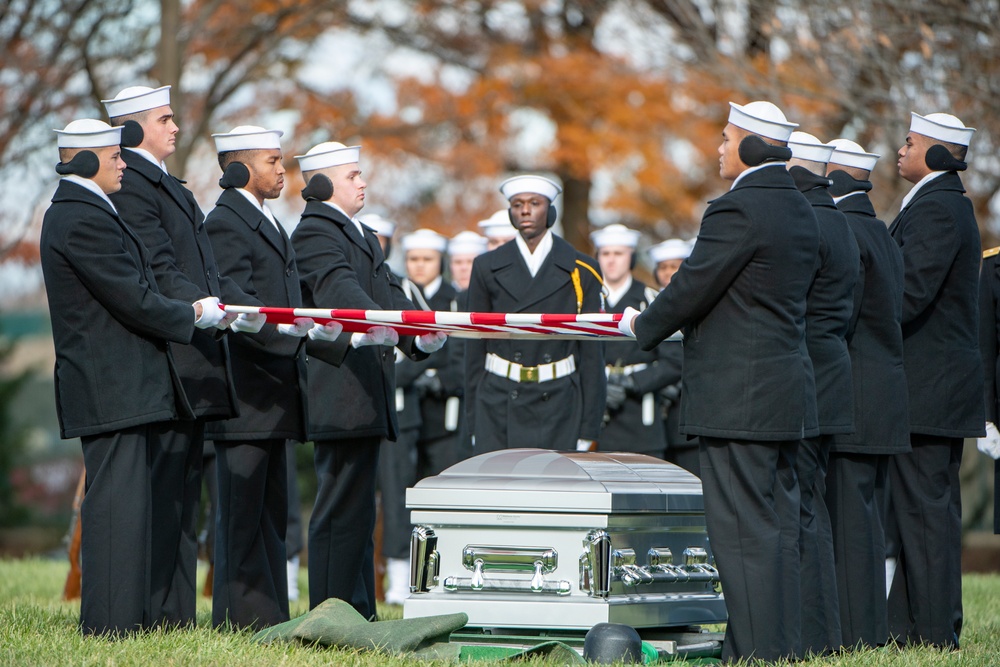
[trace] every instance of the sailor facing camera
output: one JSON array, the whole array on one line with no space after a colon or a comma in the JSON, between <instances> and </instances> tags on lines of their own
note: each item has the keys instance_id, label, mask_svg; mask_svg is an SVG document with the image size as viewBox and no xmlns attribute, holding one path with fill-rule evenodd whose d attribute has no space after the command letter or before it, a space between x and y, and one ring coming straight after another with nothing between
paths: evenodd
<instances>
[{"instance_id":1,"label":"sailor facing camera","mask_svg":"<svg viewBox=\"0 0 1000 667\"><path fill-rule=\"evenodd\" d=\"M466 416L475 454L509 448L532 447L567 450L593 448L598 438L605 405L605 378L603 345L598 342L566 340L525 341L521 340L480 339L467 341L465 371ZM471 312L526 313L599 313L602 306L602 281L596 263L549 230L556 220L554 201L562 189L546 177L525 175L505 180L499 188L509 202L508 219L518 232L516 239L475 258L468 294L468 307Z\"/></svg>"},{"instance_id":2,"label":"sailor facing camera","mask_svg":"<svg viewBox=\"0 0 1000 667\"><path fill-rule=\"evenodd\" d=\"M108 195L119 190L125 164L121 157L121 131L95 119L76 120L57 132L60 160L57 171L62 177L41 225L40 252L56 353L55 374L56 404L62 438L81 438L87 483L81 514L81 595L80 628L85 635L121 635L152 628L162 622L150 581L170 580L175 570L153 551L164 546L151 539L165 528L154 521L182 502L180 494L160 494L161 470L154 465L178 418L193 418L193 409L179 380L171 343L188 344L197 329L227 326L216 296L191 302L163 297L150 264L151 256L140 239L122 219ZM178 554L175 534L173 557Z\"/></svg>"}]
</instances>

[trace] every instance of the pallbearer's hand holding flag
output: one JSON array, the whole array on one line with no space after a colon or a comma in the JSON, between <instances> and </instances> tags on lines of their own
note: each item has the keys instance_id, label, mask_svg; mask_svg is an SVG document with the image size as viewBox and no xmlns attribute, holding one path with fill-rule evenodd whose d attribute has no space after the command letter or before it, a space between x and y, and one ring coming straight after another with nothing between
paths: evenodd
<instances>
[{"instance_id":1,"label":"pallbearer's hand holding flag","mask_svg":"<svg viewBox=\"0 0 1000 667\"><path fill-rule=\"evenodd\" d=\"M232 305L223 305L227 313L248 316L254 321L262 314L270 323L290 325L295 323L296 319L307 318L324 327L331 323L341 324L344 332L370 335L375 329L389 328L398 336L426 336L421 343L427 350L440 348L444 339L439 336L430 337L429 334L442 334L449 337L474 338L538 339L547 338L584 340L620 338L628 335L619 329L620 314L598 313L570 314L494 313L479 313L413 310L400 311L382 310L296 308L280 308ZM367 337L372 340L367 344L393 344L387 340L375 343L373 335Z\"/></svg>"}]
</instances>

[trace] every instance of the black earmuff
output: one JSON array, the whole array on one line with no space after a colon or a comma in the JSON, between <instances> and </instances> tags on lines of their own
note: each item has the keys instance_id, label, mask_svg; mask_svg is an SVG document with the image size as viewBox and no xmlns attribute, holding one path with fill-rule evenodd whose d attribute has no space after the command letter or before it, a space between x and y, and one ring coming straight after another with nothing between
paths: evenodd
<instances>
[{"instance_id":1,"label":"black earmuff","mask_svg":"<svg viewBox=\"0 0 1000 667\"><path fill-rule=\"evenodd\" d=\"M139 146L142 142L144 138L144 132L141 125L137 122L133 120L126 120L122 126L121 139L121 146L127 148L131 148Z\"/></svg>"},{"instance_id":2,"label":"black earmuff","mask_svg":"<svg viewBox=\"0 0 1000 667\"><path fill-rule=\"evenodd\" d=\"M249 183L250 177L250 173L248 168L245 164L235 161L228 164L222 176L219 181L219 186L224 189L235 188L243 188Z\"/></svg>"},{"instance_id":3,"label":"black earmuff","mask_svg":"<svg viewBox=\"0 0 1000 667\"><path fill-rule=\"evenodd\" d=\"M956 159L946 147L940 144L936 144L927 149L925 156L925 163L927 167L933 171L962 171L966 170L968 166L966 162Z\"/></svg>"},{"instance_id":4,"label":"black earmuff","mask_svg":"<svg viewBox=\"0 0 1000 667\"><path fill-rule=\"evenodd\" d=\"M316 174L310 178L305 188L302 190L301 195L305 201L315 200L318 201L327 201L332 197L334 190L332 182L325 174Z\"/></svg>"},{"instance_id":5,"label":"black earmuff","mask_svg":"<svg viewBox=\"0 0 1000 667\"><path fill-rule=\"evenodd\" d=\"M97 174L100 169L100 160L95 152L88 150L83 150L78 153L67 163L59 162L55 168L58 175L75 175L85 178L91 178Z\"/></svg>"},{"instance_id":6,"label":"black earmuff","mask_svg":"<svg viewBox=\"0 0 1000 667\"><path fill-rule=\"evenodd\" d=\"M872 183L867 180L858 180L846 172L838 169L828 173L827 177L831 182L829 189L830 194L835 197L843 196L852 192L856 192L860 191L867 192L873 189Z\"/></svg>"},{"instance_id":7,"label":"black earmuff","mask_svg":"<svg viewBox=\"0 0 1000 667\"><path fill-rule=\"evenodd\" d=\"M557 217L557 210L552 202L550 201L547 209L546 218L546 228L550 228L555 224ZM512 225L516 228L518 228L518 223L512 208L508 208L508 217Z\"/></svg>"},{"instance_id":8,"label":"black earmuff","mask_svg":"<svg viewBox=\"0 0 1000 667\"><path fill-rule=\"evenodd\" d=\"M748 135L739 144L738 154L743 163L751 167L757 166L770 161L789 161L792 157L792 150L785 146L778 146L766 143L763 139L756 135Z\"/></svg>"}]
</instances>

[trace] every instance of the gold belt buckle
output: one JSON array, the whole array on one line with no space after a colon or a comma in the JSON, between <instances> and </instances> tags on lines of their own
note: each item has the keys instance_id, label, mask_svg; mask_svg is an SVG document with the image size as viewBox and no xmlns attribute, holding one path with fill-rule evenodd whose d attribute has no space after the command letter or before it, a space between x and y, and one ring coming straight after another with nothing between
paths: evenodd
<instances>
[{"instance_id":1,"label":"gold belt buckle","mask_svg":"<svg viewBox=\"0 0 1000 667\"><path fill-rule=\"evenodd\" d=\"M527 367L523 366L520 370L520 382L538 382L538 366Z\"/></svg>"}]
</instances>

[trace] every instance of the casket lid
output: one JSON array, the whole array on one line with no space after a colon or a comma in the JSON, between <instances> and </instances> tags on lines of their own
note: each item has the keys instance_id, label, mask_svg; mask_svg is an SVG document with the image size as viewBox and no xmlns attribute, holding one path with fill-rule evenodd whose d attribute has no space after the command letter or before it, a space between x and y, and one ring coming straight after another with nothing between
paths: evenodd
<instances>
[{"instance_id":1,"label":"casket lid","mask_svg":"<svg viewBox=\"0 0 1000 667\"><path fill-rule=\"evenodd\" d=\"M438 475L421 480L406 493L407 508L414 509L509 510L543 512L606 513L703 512L702 487L699 479L685 470L659 459L641 454L561 451L534 449L510 449L483 454L455 464Z\"/></svg>"}]
</instances>

